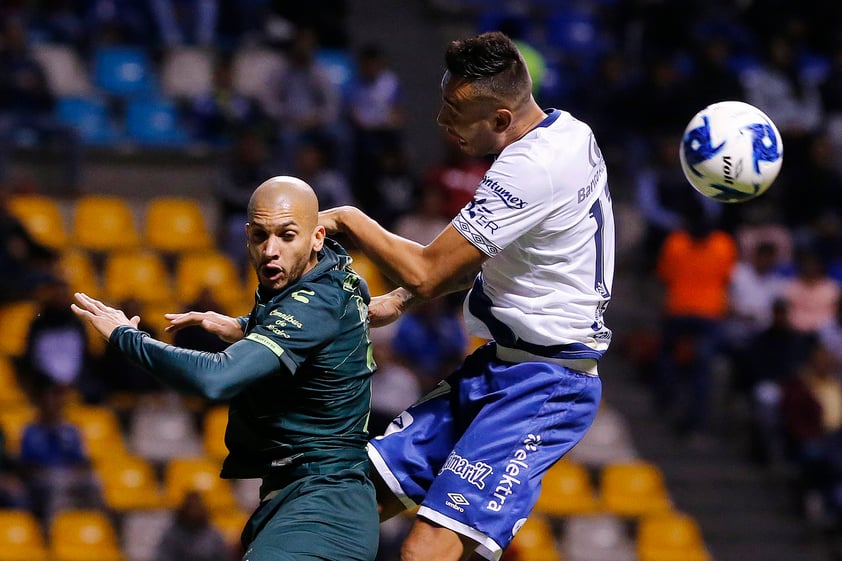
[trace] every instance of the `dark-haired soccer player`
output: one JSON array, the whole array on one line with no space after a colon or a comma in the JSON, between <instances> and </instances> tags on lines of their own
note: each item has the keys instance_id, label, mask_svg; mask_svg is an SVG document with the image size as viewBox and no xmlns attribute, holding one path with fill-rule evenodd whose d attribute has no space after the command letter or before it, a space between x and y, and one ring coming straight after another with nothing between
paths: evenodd
<instances>
[{"instance_id":1,"label":"dark-haired soccer player","mask_svg":"<svg viewBox=\"0 0 842 561\"><path fill-rule=\"evenodd\" d=\"M469 356L461 367L429 394L397 417L383 436L370 441L369 455L380 478L378 492L383 520L419 503L416 521L402 548L403 561L454 561L474 553L496 560L528 517L538 496L542 475L582 438L594 419L602 392L596 364L609 345L611 334L602 319L611 294L614 259L614 223L604 161L590 128L563 110L541 110L532 96L532 82L522 56L509 38L495 31L448 45L438 124L456 139L464 153L497 157L477 187L474 197L430 245L423 246L390 233L356 208L342 207L321 212L320 218L327 231L347 234L400 288L371 302L370 315L373 325L395 320L415 298L428 299L471 286L465 302L465 319L473 334L494 340Z\"/></svg>"},{"instance_id":2,"label":"dark-haired soccer player","mask_svg":"<svg viewBox=\"0 0 842 561\"><path fill-rule=\"evenodd\" d=\"M339 245L325 238L325 229L318 224L318 203L312 189L300 179L282 176L268 179L255 190L248 205L247 241L249 256L259 279L255 306L248 317L237 319L206 311L170 315L172 329L199 324L234 344L221 353L207 353L167 346L137 329L139 317L128 319L125 314L83 294L76 294L75 313L87 320L118 349L169 384L181 390L213 399L231 400L225 440L229 452L222 469L223 478L262 478L261 503L243 530L244 561L314 560L373 561L378 545L378 522L374 488L368 477L368 461L365 450L370 402L370 380L374 367L368 335L368 290L363 280L348 268L351 259Z\"/></svg>"}]
</instances>

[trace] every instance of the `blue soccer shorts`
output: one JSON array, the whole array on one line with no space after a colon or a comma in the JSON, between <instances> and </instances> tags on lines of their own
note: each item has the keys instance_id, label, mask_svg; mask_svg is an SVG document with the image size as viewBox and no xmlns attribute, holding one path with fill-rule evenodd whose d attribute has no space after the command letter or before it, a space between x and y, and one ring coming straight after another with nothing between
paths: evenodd
<instances>
[{"instance_id":1,"label":"blue soccer shorts","mask_svg":"<svg viewBox=\"0 0 842 561\"><path fill-rule=\"evenodd\" d=\"M488 344L470 355L457 371L392 421L385 434L372 440L368 448L372 464L395 495L409 508L420 505L417 515L478 542L477 552L489 560L497 560L527 518L538 498L543 474L584 436L596 414L601 395L601 382L598 376L582 373L551 362L510 363L497 360L495 344Z\"/></svg>"}]
</instances>

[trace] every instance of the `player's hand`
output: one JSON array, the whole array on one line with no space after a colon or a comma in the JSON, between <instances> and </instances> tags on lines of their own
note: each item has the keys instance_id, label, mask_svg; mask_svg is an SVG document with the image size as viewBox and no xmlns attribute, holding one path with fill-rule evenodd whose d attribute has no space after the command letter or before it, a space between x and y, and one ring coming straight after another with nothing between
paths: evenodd
<instances>
[{"instance_id":1,"label":"player's hand","mask_svg":"<svg viewBox=\"0 0 842 561\"><path fill-rule=\"evenodd\" d=\"M211 311L203 312L190 311L185 313L170 313L164 314L164 317L170 321L170 325L165 328L166 332L173 333L183 328L190 326L199 326L209 332L214 334L227 343L234 343L242 339L244 334L238 319Z\"/></svg>"},{"instance_id":2,"label":"player's hand","mask_svg":"<svg viewBox=\"0 0 842 561\"><path fill-rule=\"evenodd\" d=\"M140 320L140 316L135 316L130 319L126 316L122 310L110 307L97 300L90 297L83 293L74 293L75 304L71 304L71 308L74 313L82 319L89 322L105 339L109 339L114 330L118 327L123 326L138 327Z\"/></svg>"},{"instance_id":3,"label":"player's hand","mask_svg":"<svg viewBox=\"0 0 842 561\"><path fill-rule=\"evenodd\" d=\"M408 292L401 288L380 296L372 297L368 308L370 327L379 327L387 325L393 322L399 318L405 310L412 297Z\"/></svg>"}]
</instances>

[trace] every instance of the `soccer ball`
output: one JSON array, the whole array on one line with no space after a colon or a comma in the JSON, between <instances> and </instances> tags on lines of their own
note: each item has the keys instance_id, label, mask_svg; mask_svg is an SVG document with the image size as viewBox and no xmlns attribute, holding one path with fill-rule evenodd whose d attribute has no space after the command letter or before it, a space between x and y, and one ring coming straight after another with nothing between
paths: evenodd
<instances>
[{"instance_id":1,"label":"soccer ball","mask_svg":"<svg viewBox=\"0 0 842 561\"><path fill-rule=\"evenodd\" d=\"M767 115L752 105L737 101L724 101L709 105L694 116L686 127L680 146L680 159L683 172L690 184L700 193L715 200L729 203L746 201L762 194L769 188L779 173L782 163L783 147L780 135L775 125Z\"/></svg>"}]
</instances>

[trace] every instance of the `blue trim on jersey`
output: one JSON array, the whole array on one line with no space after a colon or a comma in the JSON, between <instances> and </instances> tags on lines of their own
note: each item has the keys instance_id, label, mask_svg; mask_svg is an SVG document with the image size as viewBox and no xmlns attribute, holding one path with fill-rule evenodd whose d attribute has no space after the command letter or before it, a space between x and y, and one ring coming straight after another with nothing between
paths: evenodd
<instances>
[{"instance_id":1,"label":"blue trim on jersey","mask_svg":"<svg viewBox=\"0 0 842 561\"><path fill-rule=\"evenodd\" d=\"M477 275L467 301L470 313L483 322L497 343L502 346L522 350L540 356L549 358L572 359L600 359L605 352L596 350L582 343L572 343L547 346L530 343L520 338L506 325L492 314L491 309L493 304L490 298L484 293L481 275Z\"/></svg>"},{"instance_id":2,"label":"blue trim on jersey","mask_svg":"<svg viewBox=\"0 0 842 561\"><path fill-rule=\"evenodd\" d=\"M554 108L550 108L545 110L547 117L540 123L534 128L550 127L554 122L558 119L562 112Z\"/></svg>"}]
</instances>

